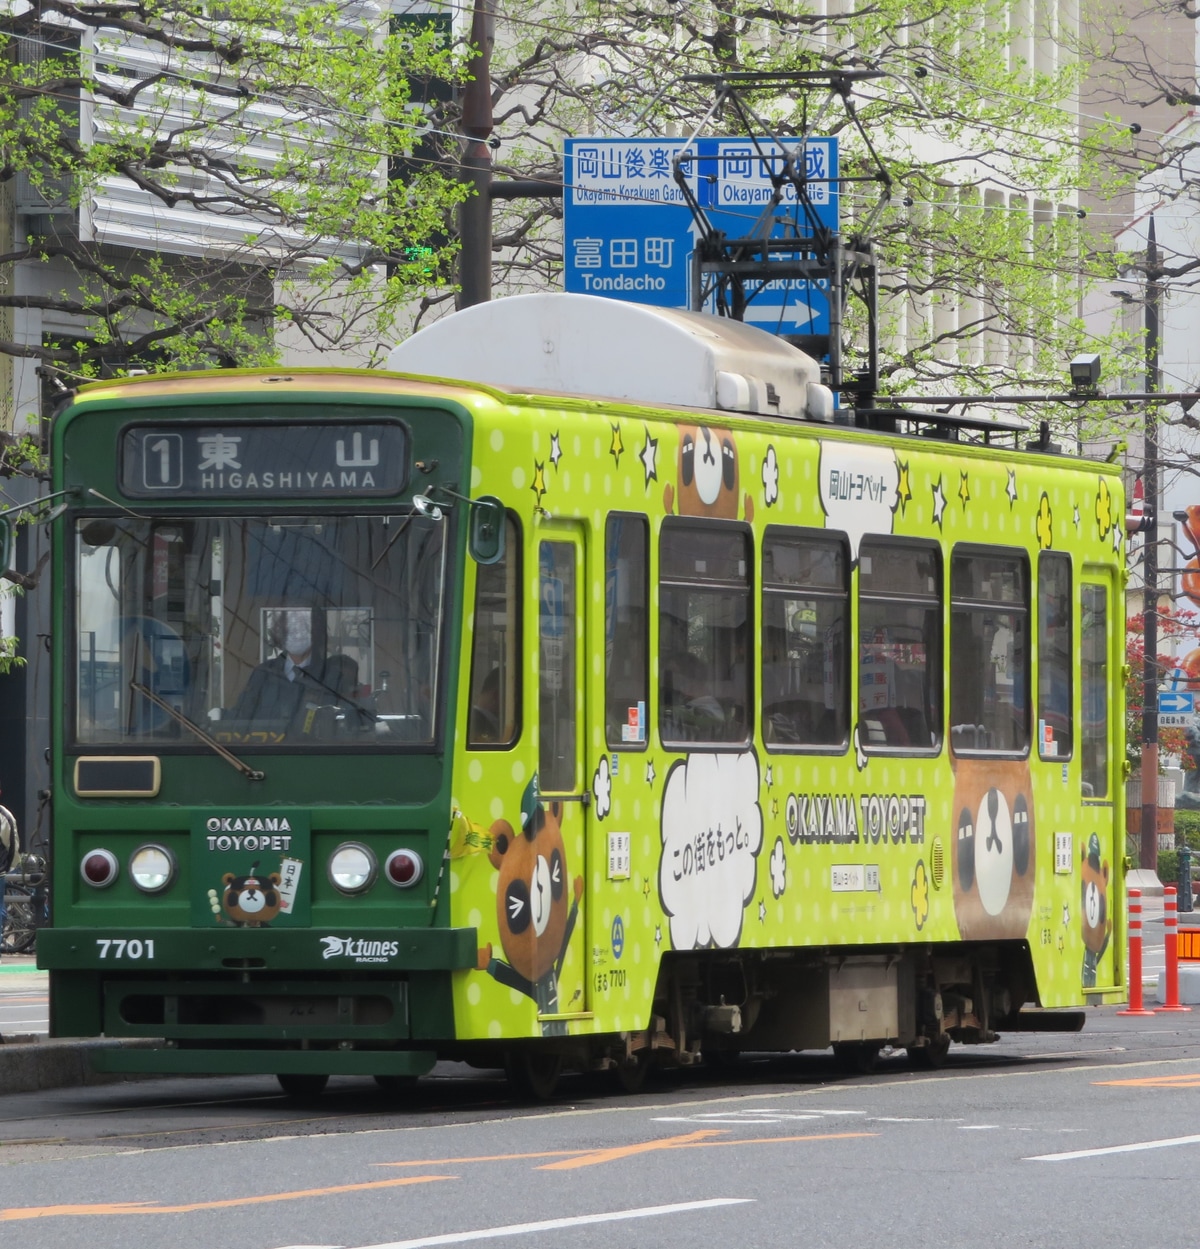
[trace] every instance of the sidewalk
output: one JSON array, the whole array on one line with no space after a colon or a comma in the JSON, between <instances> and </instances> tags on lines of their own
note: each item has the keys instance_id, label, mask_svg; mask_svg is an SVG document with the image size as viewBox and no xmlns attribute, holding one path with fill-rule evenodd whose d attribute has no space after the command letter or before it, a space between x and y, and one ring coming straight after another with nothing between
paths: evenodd
<instances>
[{"instance_id":1,"label":"sidewalk","mask_svg":"<svg viewBox=\"0 0 1200 1249\"><path fill-rule=\"evenodd\" d=\"M90 1055L94 1049L129 1045L144 1046L152 1043L140 1040L126 1041L102 1038L74 1038L50 1039L41 1034L0 1034L0 1093L30 1092L45 1089L102 1084L153 1077L130 1076L92 1071ZM0 990L46 994L49 973L37 968L35 954L0 957Z\"/></svg>"},{"instance_id":2,"label":"sidewalk","mask_svg":"<svg viewBox=\"0 0 1200 1249\"><path fill-rule=\"evenodd\" d=\"M48 973L37 970L35 954L27 955L8 955L0 956L0 973L34 975L45 977Z\"/></svg>"}]
</instances>

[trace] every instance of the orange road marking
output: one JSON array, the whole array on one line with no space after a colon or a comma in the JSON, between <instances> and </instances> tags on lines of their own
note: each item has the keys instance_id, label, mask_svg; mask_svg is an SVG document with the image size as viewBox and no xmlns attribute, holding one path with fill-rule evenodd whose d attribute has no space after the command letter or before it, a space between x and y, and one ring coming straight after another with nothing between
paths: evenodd
<instances>
[{"instance_id":1,"label":"orange road marking","mask_svg":"<svg viewBox=\"0 0 1200 1249\"><path fill-rule=\"evenodd\" d=\"M190 1213L323 1196L456 1179L458 1176L436 1176L407 1177L378 1181L169 1206L142 1202L109 1203L86 1205L64 1205L41 1207L0 1209L0 1221L9 1221L62 1216L100 1215L165 1214Z\"/></svg>"},{"instance_id":2,"label":"orange road marking","mask_svg":"<svg viewBox=\"0 0 1200 1249\"><path fill-rule=\"evenodd\" d=\"M696 1131L685 1135L664 1138L627 1145L589 1151L582 1156L544 1165L535 1169L543 1170L567 1170L596 1165L659 1150L666 1150L697 1143L711 1137L728 1134L725 1130L708 1129Z\"/></svg>"},{"instance_id":3,"label":"orange road marking","mask_svg":"<svg viewBox=\"0 0 1200 1249\"><path fill-rule=\"evenodd\" d=\"M1159 1088L1183 1088L1200 1087L1200 1073L1194 1074L1168 1075L1156 1077L1148 1077L1119 1080L1092 1082L1099 1086L1113 1086Z\"/></svg>"},{"instance_id":4,"label":"orange road marking","mask_svg":"<svg viewBox=\"0 0 1200 1249\"><path fill-rule=\"evenodd\" d=\"M707 1129L676 1137L661 1138L628 1146L618 1146L606 1149L548 1151L528 1153L404 1161L375 1164L390 1167L450 1166L477 1163L508 1162L549 1158L563 1159L534 1169L567 1170L596 1165L657 1150L709 1147L734 1147L743 1145L826 1141L874 1137L880 1134L873 1132L854 1132L727 1140L715 1140L710 1138L729 1135L728 1129Z\"/></svg>"},{"instance_id":5,"label":"orange road marking","mask_svg":"<svg viewBox=\"0 0 1200 1249\"><path fill-rule=\"evenodd\" d=\"M717 1131L696 1132L685 1137L667 1138L638 1145L597 1151L580 1158L543 1166L536 1169L568 1170L593 1165L659 1149L665 1150L710 1147L736 1147L744 1145L789 1143L811 1141L823 1141L875 1137L879 1133L867 1132L852 1132L832 1134L815 1134L780 1137L756 1138L718 1141L697 1138L724 1134Z\"/></svg>"}]
</instances>

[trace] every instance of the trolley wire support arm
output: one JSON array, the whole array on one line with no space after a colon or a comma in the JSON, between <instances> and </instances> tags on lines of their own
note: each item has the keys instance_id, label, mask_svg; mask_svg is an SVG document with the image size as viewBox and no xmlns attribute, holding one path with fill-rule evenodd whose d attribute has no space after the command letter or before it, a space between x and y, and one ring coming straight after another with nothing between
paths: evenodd
<instances>
[{"instance_id":1,"label":"trolley wire support arm","mask_svg":"<svg viewBox=\"0 0 1200 1249\"><path fill-rule=\"evenodd\" d=\"M856 83L885 76L878 70L850 70L686 75L684 81L715 86L714 102L695 126L673 162L673 178L693 218L696 234L692 263L691 308L701 311L711 297L719 314L743 321L748 304L773 281L826 283L829 304L829 336L787 336L791 342L814 355L828 355L828 384L870 402L878 385L877 275L869 235L890 197L892 182L850 98ZM716 227L693 187L689 174L702 178L696 141L702 130L727 107L736 115L770 184L770 196L747 234L734 238ZM807 166L807 143L838 99L875 165L871 173L842 177L809 177ZM881 194L854 238L848 241L821 221L811 191L816 184L878 183ZM826 88L827 96L815 117L787 142L745 99L746 92L776 89L784 85L807 90ZM844 376L842 339L848 291L856 285L867 316L867 364L852 380ZM796 198L791 223L776 215L790 186Z\"/></svg>"}]
</instances>

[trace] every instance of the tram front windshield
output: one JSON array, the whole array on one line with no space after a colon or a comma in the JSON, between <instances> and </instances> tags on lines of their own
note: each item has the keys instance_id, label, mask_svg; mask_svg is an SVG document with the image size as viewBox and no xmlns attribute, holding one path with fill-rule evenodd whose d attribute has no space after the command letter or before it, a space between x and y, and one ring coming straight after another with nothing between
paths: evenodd
<instances>
[{"instance_id":1,"label":"tram front windshield","mask_svg":"<svg viewBox=\"0 0 1200 1249\"><path fill-rule=\"evenodd\" d=\"M415 515L149 519L81 518L75 528L76 652L74 735L77 745L205 749L189 722L220 742L247 750L401 749L434 742L445 575L444 524Z\"/></svg>"}]
</instances>

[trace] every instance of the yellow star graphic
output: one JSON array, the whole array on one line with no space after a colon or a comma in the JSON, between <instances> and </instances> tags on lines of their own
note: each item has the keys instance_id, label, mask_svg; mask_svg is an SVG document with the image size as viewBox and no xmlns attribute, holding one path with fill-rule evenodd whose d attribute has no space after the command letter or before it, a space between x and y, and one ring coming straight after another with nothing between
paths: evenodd
<instances>
[{"instance_id":1,"label":"yellow star graphic","mask_svg":"<svg viewBox=\"0 0 1200 1249\"><path fill-rule=\"evenodd\" d=\"M896 491L896 505L900 507L902 517L905 513L907 502L911 500L912 496L908 463L897 461L898 473L898 479ZM895 511L895 505L892 510Z\"/></svg>"},{"instance_id":2,"label":"yellow star graphic","mask_svg":"<svg viewBox=\"0 0 1200 1249\"><path fill-rule=\"evenodd\" d=\"M922 929L929 916L929 883L928 878L923 860L918 860L910 890L910 904L914 914L915 923L918 930Z\"/></svg>"},{"instance_id":3,"label":"yellow star graphic","mask_svg":"<svg viewBox=\"0 0 1200 1249\"><path fill-rule=\"evenodd\" d=\"M966 505L970 498L968 473L962 472L960 475L960 486L958 492L959 497L965 510Z\"/></svg>"},{"instance_id":4,"label":"yellow star graphic","mask_svg":"<svg viewBox=\"0 0 1200 1249\"><path fill-rule=\"evenodd\" d=\"M611 427L613 436L610 448L610 452L614 457L615 462L619 465L619 460L624 448L619 425L614 425Z\"/></svg>"},{"instance_id":5,"label":"yellow star graphic","mask_svg":"<svg viewBox=\"0 0 1200 1249\"><path fill-rule=\"evenodd\" d=\"M1052 513L1047 493L1043 492L1041 496L1035 527L1040 549L1047 549L1051 547L1053 531L1052 524Z\"/></svg>"},{"instance_id":6,"label":"yellow star graphic","mask_svg":"<svg viewBox=\"0 0 1200 1249\"><path fill-rule=\"evenodd\" d=\"M535 461L533 482L530 489L535 493L537 505L540 505L542 498L546 492L546 485L544 469L544 462L539 462Z\"/></svg>"},{"instance_id":7,"label":"yellow star graphic","mask_svg":"<svg viewBox=\"0 0 1200 1249\"><path fill-rule=\"evenodd\" d=\"M1106 480L1101 479L1096 500L1096 517L1098 524L1101 538L1106 537L1112 526L1112 502Z\"/></svg>"}]
</instances>

